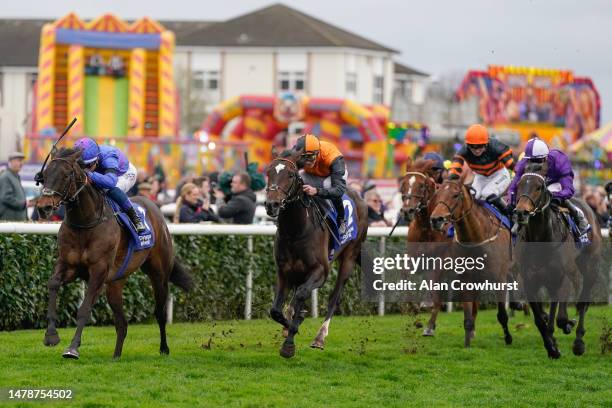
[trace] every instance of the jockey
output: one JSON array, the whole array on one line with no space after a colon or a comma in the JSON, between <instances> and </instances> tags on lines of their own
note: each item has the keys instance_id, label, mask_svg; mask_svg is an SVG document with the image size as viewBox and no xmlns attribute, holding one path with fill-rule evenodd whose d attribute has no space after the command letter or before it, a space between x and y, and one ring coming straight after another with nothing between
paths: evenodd
<instances>
[{"instance_id":1,"label":"jockey","mask_svg":"<svg viewBox=\"0 0 612 408\"><path fill-rule=\"evenodd\" d=\"M468 127L465 138L466 144L453 156L450 172L449 179L459 179L465 162L475 174L472 187L475 191L475 198L481 200L483 199L495 205L503 212L508 212L507 205L504 201L502 196L512 180L508 169L512 169L514 163L511 148L496 139L490 139L486 128L478 123Z\"/></svg>"},{"instance_id":2,"label":"jockey","mask_svg":"<svg viewBox=\"0 0 612 408\"><path fill-rule=\"evenodd\" d=\"M123 152L114 147L105 145L99 146L92 138L80 138L75 144L75 148L82 150L81 159L85 166L85 170L88 177L94 186L102 190L106 190L106 194L121 207L122 210L128 215L134 226L139 234L145 231L146 227L125 193L136 183L137 170L128 160Z\"/></svg>"},{"instance_id":3,"label":"jockey","mask_svg":"<svg viewBox=\"0 0 612 408\"><path fill-rule=\"evenodd\" d=\"M433 178L436 184L441 184L443 181L443 173L445 169L444 160L440 154L433 152L427 152L423 157L423 159L428 160L432 160L434 163L431 168L434 174Z\"/></svg>"},{"instance_id":4,"label":"jockey","mask_svg":"<svg viewBox=\"0 0 612 408\"><path fill-rule=\"evenodd\" d=\"M559 150L555 149L550 150L546 143L538 138L533 138L528 141L525 150L525 156L517 165L515 171L515 176L509 189L509 193L512 205L516 205L516 193L519 181L524 173L526 165L531 162L540 163L547 162L547 172L546 176L548 189L552 194L552 200L558 205L562 205L568 209L571 215L576 222L580 235L584 235L588 230L590 226L582 210L570 201L575 192L573 184L573 173L570 161L566 154Z\"/></svg>"},{"instance_id":5,"label":"jockey","mask_svg":"<svg viewBox=\"0 0 612 408\"><path fill-rule=\"evenodd\" d=\"M346 228L343 199L343 195L346 191L348 174L343 156L336 146L331 143L319 140L319 138L311 134L307 134L300 137L293 148L294 151L300 153L297 163L298 168L305 170L302 176L304 183L303 189L306 194L331 200L337 212L337 222L340 234L346 233Z\"/></svg>"}]
</instances>

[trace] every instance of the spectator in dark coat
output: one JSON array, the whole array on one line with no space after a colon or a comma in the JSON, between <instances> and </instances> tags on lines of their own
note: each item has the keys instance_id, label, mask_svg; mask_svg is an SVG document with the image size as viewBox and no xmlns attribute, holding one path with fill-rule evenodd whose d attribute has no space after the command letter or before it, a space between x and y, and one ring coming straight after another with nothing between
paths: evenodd
<instances>
[{"instance_id":1,"label":"spectator in dark coat","mask_svg":"<svg viewBox=\"0 0 612 408\"><path fill-rule=\"evenodd\" d=\"M8 168L0 175L0 221L27 221L27 209L28 203L25 192L22 186L19 172L23 166L23 161L25 157L22 153L18 152L9 154Z\"/></svg>"},{"instance_id":2,"label":"spectator in dark coat","mask_svg":"<svg viewBox=\"0 0 612 408\"><path fill-rule=\"evenodd\" d=\"M232 195L228 202L218 208L219 216L226 219L230 219L233 224L252 224L256 207L256 198L255 193L250 189L251 181L250 176L246 173L237 173L232 177L231 186ZM218 195L222 194L218 189Z\"/></svg>"}]
</instances>

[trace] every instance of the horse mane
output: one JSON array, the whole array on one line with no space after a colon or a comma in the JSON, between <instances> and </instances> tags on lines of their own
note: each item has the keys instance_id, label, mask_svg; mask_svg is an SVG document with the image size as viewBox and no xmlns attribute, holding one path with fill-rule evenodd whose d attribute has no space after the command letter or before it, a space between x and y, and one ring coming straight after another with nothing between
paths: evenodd
<instances>
[{"instance_id":1,"label":"horse mane","mask_svg":"<svg viewBox=\"0 0 612 408\"><path fill-rule=\"evenodd\" d=\"M65 158L73 155L79 151L81 151L79 149L69 148L61 148L57 153L55 156L57 158Z\"/></svg>"},{"instance_id":2,"label":"horse mane","mask_svg":"<svg viewBox=\"0 0 612 408\"><path fill-rule=\"evenodd\" d=\"M525 166L525 172L538 173L542 171L543 169L543 164L539 163L531 162Z\"/></svg>"},{"instance_id":3,"label":"horse mane","mask_svg":"<svg viewBox=\"0 0 612 408\"><path fill-rule=\"evenodd\" d=\"M425 173L431 169L434 164L434 160L424 159L419 159L411 165L408 170L409 171L416 171L420 172Z\"/></svg>"}]
</instances>

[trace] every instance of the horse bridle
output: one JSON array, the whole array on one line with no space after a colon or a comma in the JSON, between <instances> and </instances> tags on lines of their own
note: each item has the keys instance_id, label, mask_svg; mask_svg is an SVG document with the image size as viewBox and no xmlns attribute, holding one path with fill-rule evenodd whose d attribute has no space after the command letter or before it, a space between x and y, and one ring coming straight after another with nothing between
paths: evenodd
<instances>
[{"instance_id":1,"label":"horse bridle","mask_svg":"<svg viewBox=\"0 0 612 408\"><path fill-rule=\"evenodd\" d=\"M423 177L425 181L424 188L421 189L422 194L417 195L412 193L412 188L410 188L410 194L402 194L401 196L402 202L409 200L413 197L419 199L419 204L416 208L416 211L419 212L423 211L427 206L423 201L425 197L424 192L425 194L428 190L427 186L432 185L435 193L435 181L429 176L423 173L414 171L410 171L405 173L405 177L410 176L418 176Z\"/></svg>"},{"instance_id":2,"label":"horse bridle","mask_svg":"<svg viewBox=\"0 0 612 408\"><path fill-rule=\"evenodd\" d=\"M274 163L282 162L289 163L294 170L295 171L289 172L289 177L292 179L291 184L288 189L284 189L277 184L272 184L266 187L266 192L280 191L284 194L284 198L281 201L280 206L280 210L283 210L287 204L291 203L299 199L301 197L297 193L302 189L300 188L303 184L303 181L298 172L297 164L290 160L282 158L277 158L272 161L268 167L271 168Z\"/></svg>"},{"instance_id":3,"label":"horse bridle","mask_svg":"<svg viewBox=\"0 0 612 408\"><path fill-rule=\"evenodd\" d=\"M460 190L460 194L458 199L454 206L450 207L445 201L437 201L436 204L441 204L447 208L449 212L450 220L453 223L459 222L469 215L474 207L474 203L472 201L472 205L463 215L456 219L453 219L453 214L455 210L460 204L463 205L464 197L463 185L462 185L461 181L446 180L446 182L459 186ZM434 197L442 190L440 189L434 193Z\"/></svg>"},{"instance_id":4,"label":"horse bridle","mask_svg":"<svg viewBox=\"0 0 612 408\"><path fill-rule=\"evenodd\" d=\"M63 158L56 158L51 160L50 164L56 161L60 161L68 163L71 168L70 176L62 193L59 192L44 186L41 191L41 196L51 197L51 201L53 205L53 210L57 210L58 207L63 204L67 204L76 201L79 194L86 186L86 176L82 179L77 179L76 175L76 171L74 167L75 163ZM75 192L72 196L68 197L70 189L74 183ZM61 199L56 203L53 197L57 196ZM77 185L81 183L80 187Z\"/></svg>"},{"instance_id":5,"label":"horse bridle","mask_svg":"<svg viewBox=\"0 0 612 408\"><path fill-rule=\"evenodd\" d=\"M517 198L516 203L522 198L524 197L530 201L534 208L535 209L527 214L530 216L532 216L543 211L550 205L551 201L551 195L546 186L546 178L540 174L532 172L525 172L521 177L521 181L524 177L529 176L536 177L536 179L540 181L545 192L544 196L546 201L543 205L540 205L533 200L528 194L522 194ZM541 201L541 196L538 201Z\"/></svg>"}]
</instances>

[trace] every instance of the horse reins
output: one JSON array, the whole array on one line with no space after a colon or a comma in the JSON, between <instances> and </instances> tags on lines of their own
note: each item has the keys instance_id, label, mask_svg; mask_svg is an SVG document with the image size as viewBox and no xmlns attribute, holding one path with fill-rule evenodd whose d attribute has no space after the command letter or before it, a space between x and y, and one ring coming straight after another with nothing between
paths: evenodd
<instances>
[{"instance_id":1,"label":"horse reins","mask_svg":"<svg viewBox=\"0 0 612 408\"><path fill-rule=\"evenodd\" d=\"M419 204L416 209L418 213L422 211L427 207L423 201L425 197L424 193L428 192L428 187L430 184L433 185L435 192L435 181L429 176L421 172L411 171L405 173L405 177L410 176L418 176L423 177L426 183L424 185L425 189L420 189L423 193L422 195L412 194L412 186L410 186L410 194L401 194L402 202L409 200L413 197L419 199Z\"/></svg>"},{"instance_id":2,"label":"horse reins","mask_svg":"<svg viewBox=\"0 0 612 408\"><path fill-rule=\"evenodd\" d=\"M281 192L286 196L281 200L280 209L283 210L287 204L291 203L299 199L301 197L297 193L301 184L303 184L302 180L298 173L297 165L293 162L287 159L282 158L278 158L273 160L269 167L271 167L273 163L282 161L283 162L290 163L291 167L296 171L289 173L292 180L291 184L287 190L284 189L277 184L273 184L266 187L266 192L277 191Z\"/></svg>"},{"instance_id":3,"label":"horse reins","mask_svg":"<svg viewBox=\"0 0 612 408\"><path fill-rule=\"evenodd\" d=\"M75 163L63 158L54 158L49 163L49 165L55 161L61 161L67 163L71 168L70 176L63 193L54 190L43 186L41 193L42 196L51 197L53 211L56 211L60 205L64 204L67 206L72 204L78 200L78 197L81 192L86 186L87 178L77 179L76 175L76 171L74 167ZM66 222L70 227L80 229L87 229L95 227L104 221L104 203L102 203L97 219L87 224L75 224L68 221L66 216ZM72 196L68 198L69 190L74 183L75 192ZM53 197L57 195L61 199L56 203ZM79 188L79 183L81 184Z\"/></svg>"},{"instance_id":4,"label":"horse reins","mask_svg":"<svg viewBox=\"0 0 612 408\"><path fill-rule=\"evenodd\" d=\"M464 199L464 195L465 193L461 184L458 184L461 182L455 182L450 180L446 180L447 183L451 183L460 187L460 199L456 202L454 206L450 207L445 201L439 201L435 204L441 204L447 208L449 212L450 221L454 223L458 222L462 220L470 214L474 207L474 203L472 201L472 205L463 215L456 219L453 219L453 213L458 206L463 203ZM442 190L440 189L434 193L434 197Z\"/></svg>"},{"instance_id":5,"label":"horse reins","mask_svg":"<svg viewBox=\"0 0 612 408\"><path fill-rule=\"evenodd\" d=\"M530 201L534 208L535 209L527 214L531 216L544 211L550 205L551 201L551 195L548 191L546 187L546 178L540 174L533 172L527 172L522 175L521 178L522 179L527 176L532 176L537 178L541 183L544 188L546 199L546 203L541 207L527 194L522 194L518 197L517 202L524 197Z\"/></svg>"}]
</instances>

